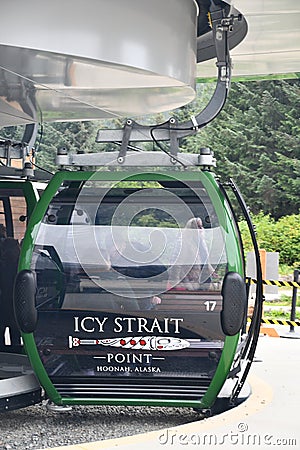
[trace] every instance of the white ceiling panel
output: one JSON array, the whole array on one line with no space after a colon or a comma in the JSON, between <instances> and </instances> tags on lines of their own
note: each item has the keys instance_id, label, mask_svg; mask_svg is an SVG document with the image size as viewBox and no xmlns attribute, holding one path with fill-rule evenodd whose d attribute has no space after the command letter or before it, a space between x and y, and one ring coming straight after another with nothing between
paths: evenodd
<instances>
[{"instance_id":1,"label":"white ceiling panel","mask_svg":"<svg viewBox=\"0 0 300 450\"><path fill-rule=\"evenodd\" d=\"M244 14L248 24L248 33L245 39L231 52L233 63L233 76L266 76L278 74L292 74L300 71L300 0L235 0L231 3ZM216 71L213 60L202 63L198 64L197 72L199 77L210 77L215 75Z\"/></svg>"}]
</instances>

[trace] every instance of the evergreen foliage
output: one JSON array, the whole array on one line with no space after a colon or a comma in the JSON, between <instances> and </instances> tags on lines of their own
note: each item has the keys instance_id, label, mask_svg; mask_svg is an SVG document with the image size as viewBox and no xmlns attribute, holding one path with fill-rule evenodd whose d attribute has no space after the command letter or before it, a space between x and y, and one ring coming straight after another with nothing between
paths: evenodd
<instances>
[{"instance_id":1,"label":"evergreen foliage","mask_svg":"<svg viewBox=\"0 0 300 450\"><path fill-rule=\"evenodd\" d=\"M296 269L300 268L300 257L299 253L300 243L300 214L294 214L283 217L276 221L269 214L265 215L261 212L257 215L253 215L252 220L255 225L259 247L269 252L279 252L280 263ZM245 221L240 221L239 226L241 231L244 248L246 252L253 250L250 236L248 230L247 225Z\"/></svg>"},{"instance_id":2,"label":"evergreen foliage","mask_svg":"<svg viewBox=\"0 0 300 450\"><path fill-rule=\"evenodd\" d=\"M198 152L200 147L209 147L214 150L217 160L217 171L221 178L227 179L231 176L236 182L255 215L261 211L277 219L284 215L298 214L300 207L300 120L300 87L299 80L270 80L233 83L226 106L217 119L195 135L185 139L180 143L183 151ZM114 121L96 121L61 123L48 123L43 125L43 130L37 158L37 163L49 170L55 170L54 160L57 147L67 146L71 152L90 152L113 149L111 144L95 144L98 128L121 127L125 121L120 120ZM191 104L172 113L181 122L205 107L215 87L211 84L198 84L198 98ZM155 124L166 120L166 115L161 115L141 118L142 123ZM147 144L145 149L152 149L152 144Z\"/></svg>"},{"instance_id":3,"label":"evergreen foliage","mask_svg":"<svg viewBox=\"0 0 300 450\"><path fill-rule=\"evenodd\" d=\"M217 159L217 172L223 178L232 177L237 183L247 202L255 214L261 211L277 219L284 215L297 214L300 208L300 198L299 194L300 182L300 88L299 80L277 80L275 81L261 81L242 83L233 83L228 101L224 109L216 120L205 128L197 135L185 140L184 147L187 151L198 151L199 147L211 147L215 152Z\"/></svg>"}]
</instances>

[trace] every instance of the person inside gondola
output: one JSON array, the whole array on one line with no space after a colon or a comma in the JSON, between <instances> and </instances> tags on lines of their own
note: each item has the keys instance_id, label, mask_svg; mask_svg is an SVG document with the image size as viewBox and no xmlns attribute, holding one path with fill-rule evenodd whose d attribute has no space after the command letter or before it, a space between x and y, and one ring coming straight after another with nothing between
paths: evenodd
<instances>
[{"instance_id":1,"label":"person inside gondola","mask_svg":"<svg viewBox=\"0 0 300 450\"><path fill-rule=\"evenodd\" d=\"M111 235L106 238L106 244L107 254L109 258L110 266L110 270L114 273L117 278L126 280L126 285L132 285L132 298L123 299L124 303L126 309L130 308L130 302L135 310L137 308L140 310L151 310L161 303L161 298L157 295L150 295L144 298L139 297L135 299L134 291L135 289L134 285L137 280L145 279L145 290L150 290L147 286L147 281L152 278L155 277L161 278L161 282L166 282L163 275L166 270L165 266L160 264L154 265L141 264L139 261L135 261L134 255L138 253L142 254L144 251L148 258L149 256L149 250L146 246L135 240L129 241L124 238L123 240L118 239L118 243L115 242Z\"/></svg>"},{"instance_id":2,"label":"person inside gondola","mask_svg":"<svg viewBox=\"0 0 300 450\"><path fill-rule=\"evenodd\" d=\"M194 217L189 219L185 226L185 230L195 230L197 234L193 235L197 240L186 245L186 247L191 250L193 263L182 269L179 274L179 280L181 288L193 291L198 290L209 289L213 277L218 277L214 269L209 262L209 251L205 239L203 223L200 217ZM189 235L184 238L190 238Z\"/></svg>"}]
</instances>

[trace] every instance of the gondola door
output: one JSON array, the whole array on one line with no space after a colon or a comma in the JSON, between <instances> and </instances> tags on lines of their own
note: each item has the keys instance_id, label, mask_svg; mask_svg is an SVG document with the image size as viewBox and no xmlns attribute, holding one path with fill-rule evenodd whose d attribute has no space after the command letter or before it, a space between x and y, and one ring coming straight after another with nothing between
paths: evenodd
<instances>
[{"instance_id":1,"label":"gondola door","mask_svg":"<svg viewBox=\"0 0 300 450\"><path fill-rule=\"evenodd\" d=\"M0 351L5 352L20 352L21 346L20 333L14 318L13 305L13 286L18 266L21 245L26 229L28 218L31 214L38 200L38 193L32 182L26 181L2 180L0 183L0 280Z\"/></svg>"},{"instance_id":2,"label":"gondola door","mask_svg":"<svg viewBox=\"0 0 300 450\"><path fill-rule=\"evenodd\" d=\"M230 370L245 317L246 301L241 247L231 211L211 172L193 171L135 172L60 172L53 177L30 222L22 251L20 269L16 285L15 308L29 357L36 373L51 400L59 404L137 404L190 406L206 408L213 404Z\"/></svg>"}]
</instances>

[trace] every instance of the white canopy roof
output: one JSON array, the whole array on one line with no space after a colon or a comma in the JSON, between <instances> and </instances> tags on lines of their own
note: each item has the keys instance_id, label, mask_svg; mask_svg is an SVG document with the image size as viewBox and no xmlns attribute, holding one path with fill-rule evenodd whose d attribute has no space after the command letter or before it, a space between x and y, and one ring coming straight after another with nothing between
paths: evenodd
<instances>
[{"instance_id":1,"label":"white canopy roof","mask_svg":"<svg viewBox=\"0 0 300 450\"><path fill-rule=\"evenodd\" d=\"M242 12L246 19L248 24L248 33L245 39L235 48L231 52L233 63L233 77L263 75L289 74L300 73L300 2L293 0L233 0L232 3L238 10ZM215 76L215 67L212 61L208 61L198 65L198 76L202 78Z\"/></svg>"},{"instance_id":2,"label":"white canopy roof","mask_svg":"<svg viewBox=\"0 0 300 450\"><path fill-rule=\"evenodd\" d=\"M31 123L41 121L64 121L109 118L150 114L174 109L191 101L195 94L194 85L196 74L196 27L198 8L195 0L53 0L44 3L39 0L1 0L2 21L0 32L0 126ZM245 40L232 51L234 67L233 76L288 74L300 71L300 4L294 0L234 0L234 7L243 13L249 26L249 31ZM207 78L217 75L214 60L198 63L197 71L198 77Z\"/></svg>"}]
</instances>

